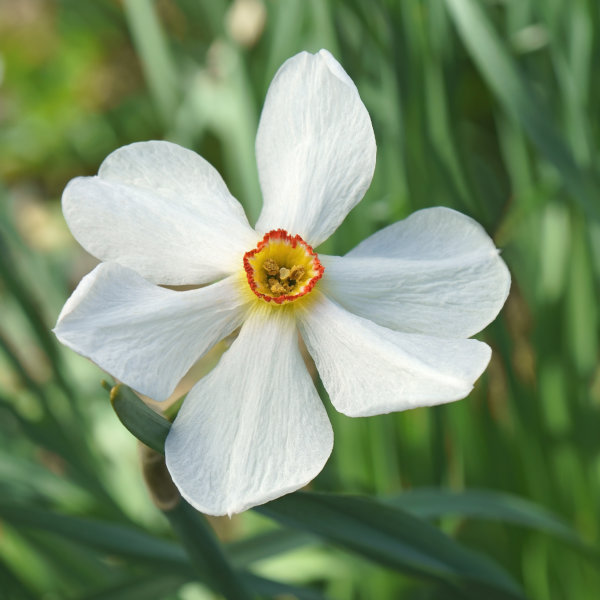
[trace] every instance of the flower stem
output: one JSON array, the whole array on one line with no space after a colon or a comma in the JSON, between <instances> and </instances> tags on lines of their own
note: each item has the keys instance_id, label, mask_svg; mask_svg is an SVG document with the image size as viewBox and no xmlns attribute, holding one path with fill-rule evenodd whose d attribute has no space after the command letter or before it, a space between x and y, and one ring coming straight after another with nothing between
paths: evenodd
<instances>
[{"instance_id":1,"label":"flower stem","mask_svg":"<svg viewBox=\"0 0 600 600\"><path fill-rule=\"evenodd\" d=\"M213 588L229 600L249 600L253 597L247 590L225 556L210 526L204 517L189 505L185 500L181 500L172 510L163 511L174 531L181 541L195 567Z\"/></svg>"},{"instance_id":2,"label":"flower stem","mask_svg":"<svg viewBox=\"0 0 600 600\"><path fill-rule=\"evenodd\" d=\"M199 578L228 600L250 600L252 596L245 587L239 575L230 564L205 517L192 508L180 495L168 472L163 455L140 443L140 454L144 477L155 505L161 510L168 520L174 532L184 547Z\"/></svg>"}]
</instances>

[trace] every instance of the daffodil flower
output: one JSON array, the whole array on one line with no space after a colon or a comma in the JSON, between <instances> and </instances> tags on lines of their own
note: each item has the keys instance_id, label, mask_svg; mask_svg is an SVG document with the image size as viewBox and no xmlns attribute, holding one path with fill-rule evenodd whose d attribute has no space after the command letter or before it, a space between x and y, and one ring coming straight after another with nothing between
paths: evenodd
<instances>
[{"instance_id":1,"label":"daffodil flower","mask_svg":"<svg viewBox=\"0 0 600 600\"><path fill-rule=\"evenodd\" d=\"M333 431L300 350L299 333L313 359L334 408L349 416L367 416L453 401L465 397L490 360L490 347L470 338L494 319L507 297L511 278L491 239L473 219L446 208L427 208L372 235L343 257L318 255L314 249L331 235L368 189L375 166L376 146L371 121L353 82L329 52L296 54L280 68L269 88L255 144L264 205L254 230L215 169L196 153L164 141L134 143L109 154L96 176L73 179L64 190L62 210L78 243L103 262L82 280L60 314L55 332L59 340L137 391L159 401L168 398L186 371L215 344L241 327L240 333L214 369L190 389L166 440L166 463L182 495L198 510L213 515L234 514L304 486L320 472L332 451ZM156 285L210 284L183 292Z\"/></svg>"}]
</instances>

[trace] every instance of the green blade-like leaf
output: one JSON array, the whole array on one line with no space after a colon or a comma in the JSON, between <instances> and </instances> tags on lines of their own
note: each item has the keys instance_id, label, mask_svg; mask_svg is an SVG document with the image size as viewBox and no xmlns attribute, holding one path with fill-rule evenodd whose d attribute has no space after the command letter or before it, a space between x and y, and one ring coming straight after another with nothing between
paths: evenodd
<instances>
[{"instance_id":1,"label":"green blade-like leaf","mask_svg":"<svg viewBox=\"0 0 600 600\"><path fill-rule=\"evenodd\" d=\"M119 583L78 598L82 600L161 600L189 581L193 581L193 577L176 576L168 573L156 575L147 575ZM326 600L324 596L316 591L271 580L248 573L243 573L243 578L249 587L262 597L287 598L296 598L300 600Z\"/></svg>"},{"instance_id":2,"label":"green blade-like leaf","mask_svg":"<svg viewBox=\"0 0 600 600\"><path fill-rule=\"evenodd\" d=\"M4 233L0 230L0 279L5 285L4 289L12 294L17 301L44 351L52 363L56 375L62 374L62 367L56 343L45 320L41 309L36 298L27 287L22 274L17 271L13 252L4 238ZM0 200L5 201L4 194Z\"/></svg>"},{"instance_id":3,"label":"green blade-like leaf","mask_svg":"<svg viewBox=\"0 0 600 600\"><path fill-rule=\"evenodd\" d=\"M571 152L555 128L549 110L527 83L488 19L480 3L470 0L446 0L446 4L468 52L499 101L510 115L519 122L539 152L558 169L570 191L588 213L596 219L600 218L600 212L597 201L591 191L592 187L587 175L577 166Z\"/></svg>"},{"instance_id":4,"label":"green blade-like leaf","mask_svg":"<svg viewBox=\"0 0 600 600\"><path fill-rule=\"evenodd\" d=\"M182 548L170 542L156 538L132 527L90 519L60 514L45 510L17 505L0 500L0 517L14 526L48 531L107 553L130 558L151 564L168 565L170 569L184 567L184 572L190 572L186 555Z\"/></svg>"},{"instance_id":5,"label":"green blade-like leaf","mask_svg":"<svg viewBox=\"0 0 600 600\"><path fill-rule=\"evenodd\" d=\"M469 490L458 492L434 489L417 489L404 493L391 501L394 505L423 518L433 518L447 515L451 515L496 520L525 526L550 533L566 541L583 547L583 542L577 533L559 518L548 510L536 504L512 495L484 490Z\"/></svg>"},{"instance_id":6,"label":"green blade-like leaf","mask_svg":"<svg viewBox=\"0 0 600 600\"><path fill-rule=\"evenodd\" d=\"M256 510L285 524L316 534L391 567L416 574L455 583L472 581L489 585L505 592L513 597L521 597L518 588L506 574L492 563L478 555L465 549L430 525L407 514L377 501L359 498L297 493L274 501ZM137 437L158 451L164 453L164 444L170 423L149 408L125 386L116 386L111 393L113 406L123 424Z\"/></svg>"},{"instance_id":7,"label":"green blade-like leaf","mask_svg":"<svg viewBox=\"0 0 600 600\"><path fill-rule=\"evenodd\" d=\"M122 514L121 508L115 502L92 471L86 460L81 459L88 453L80 447L80 453L75 453L68 445L62 435L64 429L57 431L52 425L55 421L46 418L36 421L24 418L15 408L16 402L8 400L0 396L0 418L4 418L2 413L6 412L18 423L22 430L32 441L49 450L55 452L64 459L73 469L73 479L94 494L104 507L110 509L116 514Z\"/></svg>"},{"instance_id":8,"label":"green blade-like leaf","mask_svg":"<svg viewBox=\"0 0 600 600\"><path fill-rule=\"evenodd\" d=\"M322 596L316 591L300 587L287 585L232 568L231 564L240 564L247 556L241 556L242 549L238 546L230 545L227 549L226 557L203 516L192 508L187 502L182 501L174 509L163 512L182 541L192 562L200 573L208 577L214 588L226 597L235 600L243 600L250 597L248 590L267 596L291 595L306 600L321 600ZM279 547L271 548L268 554L266 548L262 558L278 553Z\"/></svg>"},{"instance_id":9,"label":"green blade-like leaf","mask_svg":"<svg viewBox=\"0 0 600 600\"><path fill-rule=\"evenodd\" d=\"M81 596L79 600L161 600L167 595L174 592L190 579L168 573L149 575L126 580L97 591Z\"/></svg>"},{"instance_id":10,"label":"green blade-like leaf","mask_svg":"<svg viewBox=\"0 0 600 600\"><path fill-rule=\"evenodd\" d=\"M308 588L279 582L255 575L251 573L243 572L243 579L249 587L262 597L285 598L289 597L301 600L326 600L326 597L318 591Z\"/></svg>"},{"instance_id":11,"label":"green blade-like leaf","mask_svg":"<svg viewBox=\"0 0 600 600\"><path fill-rule=\"evenodd\" d=\"M178 545L155 537L129 526L60 514L46 510L14 504L0 500L0 518L16 527L50 532L114 556L122 557L151 566L159 565L173 574L180 575L187 580L198 579L199 570L193 568L185 551ZM240 571L239 576L245 587L260 595L293 595L303 600L322 600L322 596L314 590L290 585L255 575L246 571ZM233 564L243 565L248 559L246 550L242 550L239 557L234 545L227 552Z\"/></svg>"},{"instance_id":12,"label":"green blade-like leaf","mask_svg":"<svg viewBox=\"0 0 600 600\"><path fill-rule=\"evenodd\" d=\"M262 560L308 545L319 543L318 538L305 532L296 531L285 529L276 529L244 539L229 543L227 547L227 551L230 557L236 566L243 567L247 566L255 562Z\"/></svg>"},{"instance_id":13,"label":"green blade-like leaf","mask_svg":"<svg viewBox=\"0 0 600 600\"><path fill-rule=\"evenodd\" d=\"M178 77L175 66L170 53L168 40L156 11L154 4L143 0L125 0L124 4L125 14L132 35L132 39L140 57L145 76L150 91L165 125L169 125L176 111L178 103Z\"/></svg>"},{"instance_id":14,"label":"green blade-like leaf","mask_svg":"<svg viewBox=\"0 0 600 600\"><path fill-rule=\"evenodd\" d=\"M119 419L128 430L139 440L159 453L164 454L164 444L170 428L170 422L147 406L143 401L126 386L120 384L113 387L110 393L111 403Z\"/></svg>"},{"instance_id":15,"label":"green blade-like leaf","mask_svg":"<svg viewBox=\"0 0 600 600\"><path fill-rule=\"evenodd\" d=\"M4 561L0 559L0 589L2 592L2 598L6 598L6 600L35 600L36 596L26 583L21 580Z\"/></svg>"},{"instance_id":16,"label":"green blade-like leaf","mask_svg":"<svg viewBox=\"0 0 600 600\"><path fill-rule=\"evenodd\" d=\"M507 598L523 598L520 589L506 573L492 562L478 554L465 548L429 524L401 510L372 499L358 497L298 492L278 499L255 510L286 525L314 533L340 546L392 568L424 577L446 582L459 587L469 583L483 585Z\"/></svg>"}]
</instances>

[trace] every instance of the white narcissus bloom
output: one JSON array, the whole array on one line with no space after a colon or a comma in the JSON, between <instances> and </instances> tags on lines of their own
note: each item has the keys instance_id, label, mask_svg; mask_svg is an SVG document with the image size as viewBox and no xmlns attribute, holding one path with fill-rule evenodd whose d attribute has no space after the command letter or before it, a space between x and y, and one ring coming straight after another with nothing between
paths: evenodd
<instances>
[{"instance_id":1,"label":"white narcissus bloom","mask_svg":"<svg viewBox=\"0 0 600 600\"><path fill-rule=\"evenodd\" d=\"M302 53L286 61L270 85L257 134L256 151L264 205L254 231L216 170L197 154L169 142L140 142L118 149L105 159L96 177L75 178L63 194L63 213L74 236L90 253L104 261L81 281L59 316L55 331L59 340L139 392L159 401L166 399L189 368L217 342L241 326L239 335L214 369L191 389L166 440L166 465L183 496L201 512L216 515L236 513L302 487L320 472L332 451L333 435L327 414L305 366L298 344L298 330L311 354L334 407L348 416L368 416L465 398L491 358L488 345L469 338L494 319L507 297L511 278L491 239L474 220L447 208L425 209L372 235L344 257L317 255L312 249L328 238L363 196L370 183L375 165L376 146L370 118L352 81L331 54L323 50L314 55ZM191 291L174 291L155 284L211 284Z\"/></svg>"}]
</instances>

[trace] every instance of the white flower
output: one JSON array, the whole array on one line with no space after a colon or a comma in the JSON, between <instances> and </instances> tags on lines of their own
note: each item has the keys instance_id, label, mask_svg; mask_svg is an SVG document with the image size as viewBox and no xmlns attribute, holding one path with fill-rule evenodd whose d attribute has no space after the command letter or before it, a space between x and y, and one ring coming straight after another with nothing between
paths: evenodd
<instances>
[{"instance_id":1,"label":"white flower","mask_svg":"<svg viewBox=\"0 0 600 600\"><path fill-rule=\"evenodd\" d=\"M253 231L239 203L232 197L216 170L197 154L168 142L140 142L117 150L105 159L97 176L71 180L63 195L63 211L73 235L90 253L104 261L82 280L59 316L55 331L59 340L134 389L159 401L167 398L192 364L215 344L241 326L239 335L214 369L190 390L166 441L166 465L183 496L200 511L216 515L236 513L302 487L320 472L332 451L333 431L299 350L298 330L311 354L334 407L348 416L368 416L465 398L491 358L489 346L469 338L494 319L507 297L511 278L492 241L475 221L448 208L427 208L372 235L344 257L316 255L312 249L328 238L362 197L371 181L377 151L370 119L353 82L327 50L314 55L302 53L285 62L269 87L255 146L265 206ZM154 284L209 284L186 292L174 291Z\"/></svg>"}]
</instances>

